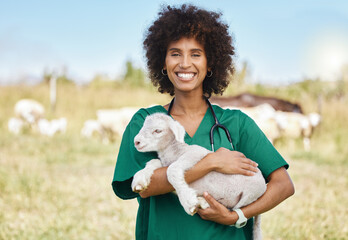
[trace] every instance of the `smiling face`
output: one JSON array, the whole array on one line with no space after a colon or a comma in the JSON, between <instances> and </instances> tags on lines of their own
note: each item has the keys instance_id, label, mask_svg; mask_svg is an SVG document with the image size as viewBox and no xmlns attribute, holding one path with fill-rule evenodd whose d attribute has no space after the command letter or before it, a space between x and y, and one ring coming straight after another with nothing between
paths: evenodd
<instances>
[{"instance_id":1,"label":"smiling face","mask_svg":"<svg viewBox=\"0 0 348 240\"><path fill-rule=\"evenodd\" d=\"M168 77L174 86L175 91L176 95L179 92L201 91L203 94L203 82L209 70L207 66L207 59L205 51L203 46L193 38L186 38L184 37L179 40L169 44L165 60L164 70L167 70Z\"/></svg>"}]
</instances>

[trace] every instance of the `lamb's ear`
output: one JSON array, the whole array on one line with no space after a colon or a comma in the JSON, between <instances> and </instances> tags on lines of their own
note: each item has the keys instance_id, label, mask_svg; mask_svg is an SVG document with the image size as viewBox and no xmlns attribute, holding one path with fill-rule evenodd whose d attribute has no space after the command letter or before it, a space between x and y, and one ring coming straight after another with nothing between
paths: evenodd
<instances>
[{"instance_id":1,"label":"lamb's ear","mask_svg":"<svg viewBox=\"0 0 348 240\"><path fill-rule=\"evenodd\" d=\"M180 142L184 143L184 138L186 133L184 127L178 122L174 120L170 121L170 122L169 126L172 131L174 135L176 140Z\"/></svg>"}]
</instances>

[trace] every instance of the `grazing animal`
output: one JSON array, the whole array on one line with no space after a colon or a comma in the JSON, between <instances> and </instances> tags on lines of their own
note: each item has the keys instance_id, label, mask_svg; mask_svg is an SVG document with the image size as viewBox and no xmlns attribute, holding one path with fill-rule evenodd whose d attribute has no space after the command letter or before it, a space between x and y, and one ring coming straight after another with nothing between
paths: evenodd
<instances>
[{"instance_id":1,"label":"grazing animal","mask_svg":"<svg viewBox=\"0 0 348 240\"><path fill-rule=\"evenodd\" d=\"M52 136L59 132L61 133L65 133L67 126L67 122L66 118L60 118L58 119L53 119L50 121L46 119L40 119L38 122L38 130L41 135Z\"/></svg>"},{"instance_id":2,"label":"grazing animal","mask_svg":"<svg viewBox=\"0 0 348 240\"><path fill-rule=\"evenodd\" d=\"M266 190L266 184L264 179L260 170L253 176L246 176L238 174L224 174L213 171L203 177L188 185L185 181L184 175L187 170L191 168L211 151L197 145L189 145L184 142L185 131L184 127L167 115L162 113L157 113L148 116L145 120L144 125L134 139L134 144L138 151L142 152L157 151L159 158L151 160L147 163L145 168L139 171L134 175L132 183L132 190L139 193L148 187L154 170L163 166L168 166L167 173L168 180L175 189L181 204L186 212L191 215L195 214L198 208L206 209L209 205L202 196L204 192L207 192L224 205L231 209L238 209L251 203L258 199ZM254 231L254 239L261 239L260 215L255 218Z\"/></svg>"},{"instance_id":3,"label":"grazing animal","mask_svg":"<svg viewBox=\"0 0 348 240\"><path fill-rule=\"evenodd\" d=\"M9 119L8 123L8 127L9 131L15 134L17 134L21 133L22 130L25 125L25 123L22 119L18 118L13 118L13 117Z\"/></svg>"},{"instance_id":4,"label":"grazing animal","mask_svg":"<svg viewBox=\"0 0 348 240\"><path fill-rule=\"evenodd\" d=\"M210 98L211 103L217 104L218 105L224 108L224 107L228 106L243 107L253 107L266 103L270 104L274 109L278 111L291 112L303 113L302 109L300 105L296 103L292 103L288 101L274 97L272 97L260 96L248 93L243 93L236 96L224 97L219 97L215 96Z\"/></svg>"},{"instance_id":5,"label":"grazing animal","mask_svg":"<svg viewBox=\"0 0 348 240\"><path fill-rule=\"evenodd\" d=\"M90 119L85 121L82 129L81 130L81 134L83 137L90 138L95 134L100 135L102 135L102 128L100 124L97 120Z\"/></svg>"},{"instance_id":6,"label":"grazing animal","mask_svg":"<svg viewBox=\"0 0 348 240\"><path fill-rule=\"evenodd\" d=\"M67 119L62 117L63 118L48 120L44 118L45 110L42 104L34 100L30 99L21 99L16 103L14 108L15 114L17 118L11 118L8 123L9 131L18 134L22 132L25 127L33 131L42 134L40 135L52 136L59 132L64 133L67 127Z\"/></svg>"},{"instance_id":7,"label":"grazing animal","mask_svg":"<svg viewBox=\"0 0 348 240\"><path fill-rule=\"evenodd\" d=\"M122 136L123 133L127 125L133 116L139 109L137 108L127 107L123 107L125 108L115 109L102 109L97 111L97 120L101 127L102 131L101 130L103 142L106 143L110 141L112 142L114 139L115 135Z\"/></svg>"},{"instance_id":8,"label":"grazing animal","mask_svg":"<svg viewBox=\"0 0 348 240\"><path fill-rule=\"evenodd\" d=\"M36 101L31 99L21 99L16 103L14 108L15 114L17 117L32 125L37 124L38 120L44 117L45 111L43 105Z\"/></svg>"},{"instance_id":9,"label":"grazing animal","mask_svg":"<svg viewBox=\"0 0 348 240\"><path fill-rule=\"evenodd\" d=\"M281 136L287 138L303 138L304 150L309 151L310 149L310 139L312 136L315 128L319 125L321 120L321 116L317 113L312 113L305 115L298 113L283 112L277 111L275 116L275 120L276 120L280 129Z\"/></svg>"},{"instance_id":10,"label":"grazing animal","mask_svg":"<svg viewBox=\"0 0 348 240\"><path fill-rule=\"evenodd\" d=\"M291 112L277 111L270 105L266 103L253 107L245 107L225 106L224 109L239 109L253 119L273 145L276 140L283 137L287 139L302 138L303 140L304 150L309 151L310 149L310 139L313 134L314 130L319 124L321 120L321 116L317 113L311 113L306 115L299 113L295 112Z\"/></svg>"},{"instance_id":11,"label":"grazing animal","mask_svg":"<svg viewBox=\"0 0 348 240\"><path fill-rule=\"evenodd\" d=\"M240 110L246 114L251 118L253 119L260 129L261 129L272 144L279 138L281 137L281 132L277 122L275 118L276 111L275 110L272 106L266 103L253 107L242 107L226 106L223 108L228 109L236 109Z\"/></svg>"}]
</instances>

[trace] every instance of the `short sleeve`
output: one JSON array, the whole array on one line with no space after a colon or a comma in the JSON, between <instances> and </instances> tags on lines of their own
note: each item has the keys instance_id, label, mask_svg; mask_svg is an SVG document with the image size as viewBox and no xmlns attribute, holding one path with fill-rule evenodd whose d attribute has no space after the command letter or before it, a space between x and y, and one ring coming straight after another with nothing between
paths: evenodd
<instances>
[{"instance_id":1,"label":"short sleeve","mask_svg":"<svg viewBox=\"0 0 348 240\"><path fill-rule=\"evenodd\" d=\"M287 169L289 166L282 156L280 154L274 147L254 121L248 116L240 111L240 143L239 150L248 158L258 163L261 171L265 179L269 176L272 172L281 167L285 167Z\"/></svg>"},{"instance_id":2,"label":"short sleeve","mask_svg":"<svg viewBox=\"0 0 348 240\"><path fill-rule=\"evenodd\" d=\"M127 127L123 135L116 163L112 185L114 191L117 196L123 199L130 199L140 196L132 191L131 186L132 179L135 173L145 167L147 161L158 157L155 152L143 153L137 151L134 145L134 138L138 133L142 126L145 118L148 114L143 108L135 114L130 122Z\"/></svg>"}]
</instances>

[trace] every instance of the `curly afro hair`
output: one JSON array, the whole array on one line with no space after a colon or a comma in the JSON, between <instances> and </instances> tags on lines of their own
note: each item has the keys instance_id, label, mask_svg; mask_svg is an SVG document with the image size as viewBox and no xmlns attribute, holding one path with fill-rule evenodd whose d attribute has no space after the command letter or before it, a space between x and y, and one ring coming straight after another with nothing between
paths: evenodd
<instances>
[{"instance_id":1,"label":"curly afro hair","mask_svg":"<svg viewBox=\"0 0 348 240\"><path fill-rule=\"evenodd\" d=\"M167 76L161 73L165 60L167 48L172 41L177 41L183 37L193 38L204 46L207 58L208 67L212 70L213 74L210 78L206 77L203 82L203 94L209 98L213 93L221 95L229 83L229 74L233 74L234 70L232 57L235 53L232 43L232 38L228 32L228 25L224 24L220 19L221 13L212 12L201 9L195 6L185 4L177 8L171 6L163 7L159 14L158 19L151 25L146 33L144 42L143 42L147 60L147 65L149 72L149 76L154 86L158 87L158 91L162 93L168 93L174 96L174 87Z\"/></svg>"}]
</instances>

